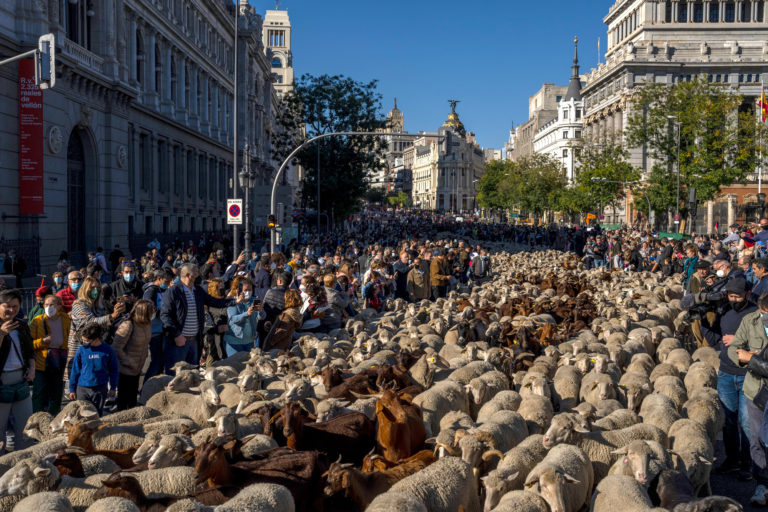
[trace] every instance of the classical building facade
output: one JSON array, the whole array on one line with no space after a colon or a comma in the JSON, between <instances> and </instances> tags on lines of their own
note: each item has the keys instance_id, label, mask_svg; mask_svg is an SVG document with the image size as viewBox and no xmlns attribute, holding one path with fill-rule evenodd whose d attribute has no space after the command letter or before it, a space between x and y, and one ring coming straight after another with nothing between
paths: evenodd
<instances>
[{"instance_id":1,"label":"classical building facade","mask_svg":"<svg viewBox=\"0 0 768 512\"><path fill-rule=\"evenodd\" d=\"M14 244L45 273L54 267L62 250L68 250L71 262L82 265L86 252L100 246L108 249L117 243L138 253L152 239L192 238L203 232L233 233L226 225L226 199L243 193L233 176L233 143L238 145L238 169L242 164L242 148L249 143L258 185L268 185L276 166L271 157L270 134L279 105L262 38L262 19L245 0L238 6L226 0L9 0L0 3L0 55L11 56L32 48L41 34L55 33L57 52L57 86L42 93L43 126L44 210L41 215L20 215L19 74L15 64L0 68L0 107L6 119L0 128L4 142L0 148L0 161L7 179L0 188L0 209L4 217L0 227L0 251ZM237 52L237 138L234 134L234 54ZM293 202L290 180L280 190L286 204ZM24 241L39 240L38 246L28 251ZM238 24L237 44L234 48L235 18Z\"/></svg>"},{"instance_id":2,"label":"classical building facade","mask_svg":"<svg viewBox=\"0 0 768 512\"><path fill-rule=\"evenodd\" d=\"M567 90L567 86L557 86L551 83L545 83L539 91L529 98L529 119L517 127L514 144L514 160L534 153L534 139L536 134L541 128L557 118L558 114L558 106Z\"/></svg>"},{"instance_id":3,"label":"classical building facade","mask_svg":"<svg viewBox=\"0 0 768 512\"><path fill-rule=\"evenodd\" d=\"M294 75L292 49L292 28L288 12L283 10L267 10L264 19L263 44L267 50L267 55L272 71L275 75L274 87L280 97L294 89Z\"/></svg>"},{"instance_id":4,"label":"classical building facade","mask_svg":"<svg viewBox=\"0 0 768 512\"><path fill-rule=\"evenodd\" d=\"M405 169L410 168L413 182L412 199L415 207L457 213L473 210L476 206L476 184L484 172L485 156L483 151L476 142L474 134L467 132L455 109L457 102L452 101L449 117L436 134L426 134L414 142L414 146L406 149L403 155Z\"/></svg>"},{"instance_id":5,"label":"classical building facade","mask_svg":"<svg viewBox=\"0 0 768 512\"><path fill-rule=\"evenodd\" d=\"M414 137L406 135L396 135L405 134L404 115L397 105L397 99L395 98L393 107L386 116L386 127L380 131L386 135L380 138L385 142L384 157L381 169L370 173L371 187L379 188L388 193L395 190L404 190L409 188L408 184L403 183L403 179L407 175L402 172L403 158L403 152L414 144Z\"/></svg>"},{"instance_id":6,"label":"classical building facade","mask_svg":"<svg viewBox=\"0 0 768 512\"><path fill-rule=\"evenodd\" d=\"M575 45L572 73L568 87L562 98L557 105L557 116L539 129L534 135L533 144L534 153L548 154L561 163L564 172L569 181L573 182L576 165L576 152L582 138L583 125L584 105L581 95L581 79L579 73L577 39Z\"/></svg>"}]
</instances>

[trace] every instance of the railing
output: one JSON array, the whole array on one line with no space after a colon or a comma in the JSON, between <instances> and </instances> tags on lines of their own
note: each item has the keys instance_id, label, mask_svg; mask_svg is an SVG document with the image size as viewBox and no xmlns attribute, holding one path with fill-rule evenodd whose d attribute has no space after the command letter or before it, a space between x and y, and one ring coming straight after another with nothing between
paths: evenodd
<instances>
[{"instance_id":1,"label":"railing","mask_svg":"<svg viewBox=\"0 0 768 512\"><path fill-rule=\"evenodd\" d=\"M84 48L78 44L64 37L61 44L61 49L64 54L70 57L81 65L94 71L101 72L104 59Z\"/></svg>"},{"instance_id":2,"label":"railing","mask_svg":"<svg viewBox=\"0 0 768 512\"><path fill-rule=\"evenodd\" d=\"M133 258L141 258L146 251L150 250L148 244L156 239L161 245L161 249L164 250L173 243L178 240L182 245L186 245L191 239L195 244L199 243L201 235L206 235L206 239L210 240L212 232L188 232L184 233L147 234L135 234L129 235L129 249Z\"/></svg>"},{"instance_id":3,"label":"railing","mask_svg":"<svg viewBox=\"0 0 768 512\"><path fill-rule=\"evenodd\" d=\"M17 240L0 238L0 253L7 254L13 248L16 252L17 256L21 257L26 263L27 269L23 276L28 276L36 274L40 272L40 261L39 254L40 240L37 236L29 239ZM5 273L4 269L0 269L0 274Z\"/></svg>"}]
</instances>

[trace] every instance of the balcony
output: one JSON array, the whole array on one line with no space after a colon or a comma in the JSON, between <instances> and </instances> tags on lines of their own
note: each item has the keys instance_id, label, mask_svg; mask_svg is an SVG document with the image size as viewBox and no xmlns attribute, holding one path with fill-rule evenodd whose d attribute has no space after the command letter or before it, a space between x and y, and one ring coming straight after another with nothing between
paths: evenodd
<instances>
[{"instance_id":1,"label":"balcony","mask_svg":"<svg viewBox=\"0 0 768 512\"><path fill-rule=\"evenodd\" d=\"M77 64L84 68L98 73L102 73L102 68L104 59L84 48L78 44L66 38L62 38L61 43L61 50L62 54L70 58Z\"/></svg>"}]
</instances>

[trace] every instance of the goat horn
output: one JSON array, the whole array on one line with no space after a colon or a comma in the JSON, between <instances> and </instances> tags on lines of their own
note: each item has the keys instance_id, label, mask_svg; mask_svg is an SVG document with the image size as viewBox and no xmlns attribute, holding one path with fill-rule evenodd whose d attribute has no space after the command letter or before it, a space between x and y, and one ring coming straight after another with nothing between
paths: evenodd
<instances>
[{"instance_id":1,"label":"goat horn","mask_svg":"<svg viewBox=\"0 0 768 512\"><path fill-rule=\"evenodd\" d=\"M381 397L381 393L370 394L366 395L364 394L360 394L350 390L350 394L352 394L355 398L362 399L366 399L376 397L376 398L380 398Z\"/></svg>"},{"instance_id":2,"label":"goat horn","mask_svg":"<svg viewBox=\"0 0 768 512\"><path fill-rule=\"evenodd\" d=\"M272 416L268 422L270 425L276 421L280 415L281 415L282 411L280 411L273 416Z\"/></svg>"},{"instance_id":3,"label":"goat horn","mask_svg":"<svg viewBox=\"0 0 768 512\"><path fill-rule=\"evenodd\" d=\"M338 460L334 462L336 463L334 464L341 464L342 459L342 455L340 454Z\"/></svg>"},{"instance_id":4,"label":"goat horn","mask_svg":"<svg viewBox=\"0 0 768 512\"><path fill-rule=\"evenodd\" d=\"M375 445L367 455L371 456L375 454L376 449Z\"/></svg>"},{"instance_id":5,"label":"goat horn","mask_svg":"<svg viewBox=\"0 0 768 512\"><path fill-rule=\"evenodd\" d=\"M504 458L504 454L500 451L495 449L489 449L491 450L487 450L482 456L482 460L487 463L491 458L491 457L495 456L499 457L500 460Z\"/></svg>"},{"instance_id":6,"label":"goat horn","mask_svg":"<svg viewBox=\"0 0 768 512\"><path fill-rule=\"evenodd\" d=\"M66 453L73 453L79 455L84 455L86 454L86 450L81 447L77 446L68 446L66 450Z\"/></svg>"}]
</instances>

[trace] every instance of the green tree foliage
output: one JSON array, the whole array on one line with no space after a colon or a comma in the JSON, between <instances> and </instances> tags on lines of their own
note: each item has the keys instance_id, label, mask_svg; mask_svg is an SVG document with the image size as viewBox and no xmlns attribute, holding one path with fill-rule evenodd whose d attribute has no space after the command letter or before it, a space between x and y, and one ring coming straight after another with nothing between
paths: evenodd
<instances>
[{"instance_id":1,"label":"green tree foliage","mask_svg":"<svg viewBox=\"0 0 768 512\"><path fill-rule=\"evenodd\" d=\"M403 191L393 192L387 195L387 201L390 206L407 206L409 199L409 195Z\"/></svg>"},{"instance_id":2,"label":"green tree foliage","mask_svg":"<svg viewBox=\"0 0 768 512\"><path fill-rule=\"evenodd\" d=\"M478 182L477 189L477 201L479 206L483 208L494 208L503 209L510 206L510 201L508 197L504 197L504 193L501 187L502 182L510 179L510 172L514 166L512 161L506 160L495 160L486 163L484 173Z\"/></svg>"},{"instance_id":3,"label":"green tree foliage","mask_svg":"<svg viewBox=\"0 0 768 512\"><path fill-rule=\"evenodd\" d=\"M654 210L661 211L675 207L677 184L678 134L677 121L679 124L680 199L685 200L689 187L695 187L700 200L711 200L724 185L743 181L756 165L758 130L754 112L728 84L710 83L701 76L689 82L679 82L672 86L655 83L646 85L635 99L625 134L628 147L645 147L654 164L647 180L647 191Z\"/></svg>"},{"instance_id":4,"label":"green tree foliage","mask_svg":"<svg viewBox=\"0 0 768 512\"><path fill-rule=\"evenodd\" d=\"M383 190L379 188L369 188L364 195L365 200L370 203L377 203L381 204L386 200L386 196Z\"/></svg>"},{"instance_id":5,"label":"green tree foliage","mask_svg":"<svg viewBox=\"0 0 768 512\"><path fill-rule=\"evenodd\" d=\"M273 157L281 162L293 149L305 140L324 133L351 131L371 132L385 127L385 122L381 113L381 96L377 91L377 81L363 83L344 76L314 75L303 75L297 82L294 92L285 96L279 122L281 129L275 137ZM327 137L309 145L296 155L297 162L306 170L301 186L301 195L304 204L309 207L317 207L318 149L319 144L320 208L324 211L333 212L336 218L344 218L357 209L367 190L366 174L381 169L384 164L383 147L378 137Z\"/></svg>"},{"instance_id":6,"label":"green tree foliage","mask_svg":"<svg viewBox=\"0 0 768 512\"><path fill-rule=\"evenodd\" d=\"M597 212L601 205L615 204L624 198L626 193L621 184L611 182L626 182L637 181L640 177L640 173L627 162L629 155L628 151L614 141L610 140L600 144L584 144L577 148L577 168L574 179L574 183L566 197L570 197L571 209L564 209L569 212Z\"/></svg>"}]
</instances>

